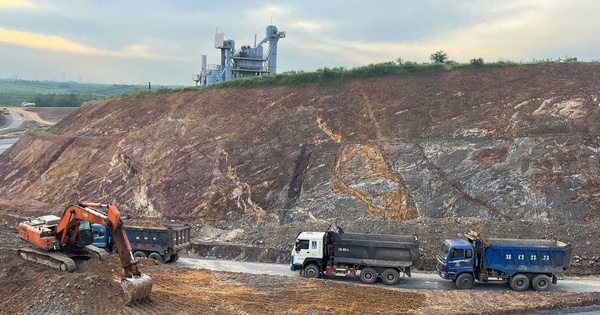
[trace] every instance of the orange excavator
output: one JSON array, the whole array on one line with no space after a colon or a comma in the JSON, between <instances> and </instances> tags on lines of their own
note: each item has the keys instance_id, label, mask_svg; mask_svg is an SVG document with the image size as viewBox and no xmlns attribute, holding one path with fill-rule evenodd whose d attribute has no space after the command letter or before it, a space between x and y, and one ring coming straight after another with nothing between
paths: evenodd
<instances>
[{"instance_id":1,"label":"orange excavator","mask_svg":"<svg viewBox=\"0 0 600 315\"><path fill-rule=\"evenodd\" d=\"M116 206L111 204L89 203L81 203L76 205L69 205L65 210L62 217L48 215L20 223L18 227L19 237L42 248L24 247L18 250L18 254L23 260L35 262L56 269L64 271L74 271L76 267L75 259L104 258L107 254L104 250L91 245L93 240L91 226L93 222L107 227L113 236L124 273L121 282L122 288L128 299L126 305L146 300L150 297L152 286L152 279L147 275L139 273L137 261L133 258L131 246L124 229L120 213Z\"/></svg>"}]
</instances>

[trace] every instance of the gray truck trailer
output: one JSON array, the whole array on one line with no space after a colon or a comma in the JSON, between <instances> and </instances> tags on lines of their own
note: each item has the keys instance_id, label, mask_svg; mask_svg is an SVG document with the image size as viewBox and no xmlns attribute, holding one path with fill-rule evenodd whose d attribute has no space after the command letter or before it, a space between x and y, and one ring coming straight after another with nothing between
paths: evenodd
<instances>
[{"instance_id":1,"label":"gray truck trailer","mask_svg":"<svg viewBox=\"0 0 600 315\"><path fill-rule=\"evenodd\" d=\"M317 278L321 276L340 276L353 278L358 276L363 283L375 283L379 277L386 284L392 285L398 282L401 274L411 277L410 269L420 264L420 256L418 240L416 236L385 235L377 234L346 233L340 228L334 224L325 232L302 232L297 235L291 257L291 271L300 270L303 276L309 278Z\"/></svg>"}]
</instances>

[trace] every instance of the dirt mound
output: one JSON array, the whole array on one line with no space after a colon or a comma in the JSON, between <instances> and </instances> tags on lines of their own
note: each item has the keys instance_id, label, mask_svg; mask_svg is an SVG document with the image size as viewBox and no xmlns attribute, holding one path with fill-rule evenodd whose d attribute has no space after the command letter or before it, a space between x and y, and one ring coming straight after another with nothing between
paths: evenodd
<instances>
[{"instance_id":1,"label":"dirt mound","mask_svg":"<svg viewBox=\"0 0 600 315\"><path fill-rule=\"evenodd\" d=\"M438 74L394 76L332 84L269 87L252 89L215 89L139 94L105 100L78 109L47 132L29 132L0 157L0 197L7 204L33 201L59 213L65 205L87 200L116 203L123 214L164 220L177 219L193 225L209 226L226 231L244 230L231 241L245 241L258 231L254 241L273 244L281 251L291 243L290 229L308 229L312 223L326 225L337 219L343 226L363 221L369 232L403 234L391 228L423 222L434 225L439 220L473 218L485 223L488 234L500 238L521 221L540 226L535 229L521 229L511 237L546 238L544 224L582 226L598 221L600 198L599 128L600 112L600 63L571 63L458 70ZM578 252L579 248L587 250L592 239L578 239L564 232L570 228L557 228L554 237L574 241L574 253L594 259L599 254ZM456 235L422 229L415 232L424 241L432 243ZM18 215L34 207L14 207L6 210Z\"/></svg>"},{"instance_id":2,"label":"dirt mound","mask_svg":"<svg viewBox=\"0 0 600 315\"><path fill-rule=\"evenodd\" d=\"M57 123L78 109L75 107L27 107L29 108L17 109L19 111L25 111L35 113L39 118L45 122L49 122L54 124Z\"/></svg>"},{"instance_id":3,"label":"dirt mound","mask_svg":"<svg viewBox=\"0 0 600 315\"><path fill-rule=\"evenodd\" d=\"M30 131L0 156L0 204L3 222L11 225L21 217L61 212L66 205L86 200L117 204L124 215L182 221L215 236L211 241L227 241L287 250L300 230L323 230L335 220L349 232L417 235L425 251L424 262L433 261L439 241L476 226L485 236L519 238L555 238L573 245L573 268L596 271L599 263L600 145L600 98L600 63L567 63L497 68L465 69L436 74L393 76L331 84L268 87L252 89L210 89L128 95L81 107L47 131ZM154 307L140 309L148 313L186 313L206 309L216 313L252 313L273 304L288 313L369 312L358 303L311 309L270 299L272 291L237 284L227 289L235 293L226 302L197 299L200 295L227 296L218 285L209 294L196 282L221 283L219 274L186 271L186 277L177 278L178 270L165 266L147 266L148 273L159 279ZM96 307L108 311L117 309L117 292L107 293L118 275L103 275L94 270L66 275L45 272L43 281L26 273L22 279L14 275L25 266L7 263L4 274L22 288L7 283L7 295L18 311L58 310L57 303L66 305L67 312L92 312L92 308L73 302L73 294L91 294L93 284L112 300ZM298 291L354 293L354 288L344 291L326 282L265 278L295 300L306 303ZM535 295L531 299L509 292L495 300L518 308L512 298L551 307L554 296L566 304L573 295ZM407 303L394 306L408 313L436 310L429 294L425 304L416 303L422 295L406 295ZM485 300L485 293L464 305L480 312L478 301ZM596 301L593 295L577 295L577 304ZM446 298L466 298L465 294L448 292ZM378 297L363 291L364 298L382 302ZM168 293L188 285L189 292ZM136 309L119 309L125 313L136 314ZM183 310L172 299L187 305ZM32 305L18 298L25 295ZM386 301L397 300L388 294ZM65 288L62 281L73 283Z\"/></svg>"},{"instance_id":4,"label":"dirt mound","mask_svg":"<svg viewBox=\"0 0 600 315\"><path fill-rule=\"evenodd\" d=\"M85 314L98 313L107 314L115 312L123 308L125 298L120 288L120 276L122 272L118 261L112 256L106 261L101 262L92 260L79 263L76 271L72 273L66 273L22 261L17 256L16 247L23 246L23 242L14 240L10 242L2 242L2 249L0 257L3 263L0 272L0 294L3 298L0 304L3 313L10 314ZM2 233L3 238L10 234ZM17 245L13 247L6 245Z\"/></svg>"},{"instance_id":5,"label":"dirt mound","mask_svg":"<svg viewBox=\"0 0 600 315\"><path fill-rule=\"evenodd\" d=\"M149 220L141 219L129 219L127 220L123 220L125 225L128 226L133 226L152 227L157 227L161 228L165 227L161 222Z\"/></svg>"},{"instance_id":6,"label":"dirt mound","mask_svg":"<svg viewBox=\"0 0 600 315\"><path fill-rule=\"evenodd\" d=\"M600 63L576 63L453 71L434 75L393 76L329 85L243 89L211 89L200 92L155 93L115 98L80 108L46 133L28 133L0 158L0 197L21 200L33 199L55 206L86 200L110 200L132 214L193 221L222 228L243 227L247 224L282 224L300 220L374 216L398 220L453 217L476 217L481 219L543 221L565 223L592 221L598 217L598 125L600 100L595 96L600 84Z\"/></svg>"}]
</instances>

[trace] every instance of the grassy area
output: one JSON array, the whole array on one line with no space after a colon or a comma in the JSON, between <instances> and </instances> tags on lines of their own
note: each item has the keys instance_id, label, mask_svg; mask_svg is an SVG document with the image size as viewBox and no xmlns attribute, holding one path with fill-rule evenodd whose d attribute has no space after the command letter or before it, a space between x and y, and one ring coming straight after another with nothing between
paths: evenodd
<instances>
[{"instance_id":1,"label":"grassy area","mask_svg":"<svg viewBox=\"0 0 600 315\"><path fill-rule=\"evenodd\" d=\"M217 88L248 88L283 85L334 84L356 79L362 79L393 75L435 75L457 69L479 69L499 67L508 67L539 64L549 64L571 62L577 62L577 58L568 56L564 59L544 59L525 62L518 62L503 60L489 63L480 58L471 59L469 63L460 63L452 61L424 63L398 60L347 69L342 67L334 68L323 68L312 72L294 71L268 76L241 78L209 86L195 87L179 87L173 88L159 87L148 91L146 83L134 85L83 84L72 82L49 82L0 79L0 106L19 106L24 101L35 101L36 96L39 101L54 103L64 103L68 101L80 104L109 97L121 96L126 94L132 101L147 93L171 93L183 91L200 91ZM69 93L77 95L77 101L66 98Z\"/></svg>"},{"instance_id":2,"label":"grassy area","mask_svg":"<svg viewBox=\"0 0 600 315\"><path fill-rule=\"evenodd\" d=\"M417 63L408 61L404 62L397 62L393 61L348 69L342 68L329 68L319 69L314 72L293 71L275 75L258 77L236 79L215 85L219 87L227 87L244 88L283 85L328 84L342 82L350 80L385 76L392 75L433 75L457 69L478 69L500 67L506 67L539 64L549 64L563 62L576 62L577 58L573 58L562 60L535 60L528 62L498 61L486 64L482 58L476 58L467 63L458 63L453 61L428 63Z\"/></svg>"},{"instance_id":3,"label":"grassy area","mask_svg":"<svg viewBox=\"0 0 600 315\"><path fill-rule=\"evenodd\" d=\"M241 78L207 86L199 86L171 88L162 87L151 90L142 90L130 92L127 96L131 102L148 93L156 93L161 94L188 91L194 91L201 92L209 89L228 88L250 88L272 86L290 85L299 86L311 84L336 84L350 80L395 75L436 75L441 73L458 69L471 69L475 71L488 68L509 67L542 64L550 64L570 62L577 62L577 58L569 58L554 60L548 59L525 62L517 62L505 60L487 63L481 58L471 59L469 63L458 63L453 61L426 63L419 63L408 61L394 61L375 64L348 69L340 67L319 69L313 72L291 71L275 75L256 77Z\"/></svg>"}]
</instances>

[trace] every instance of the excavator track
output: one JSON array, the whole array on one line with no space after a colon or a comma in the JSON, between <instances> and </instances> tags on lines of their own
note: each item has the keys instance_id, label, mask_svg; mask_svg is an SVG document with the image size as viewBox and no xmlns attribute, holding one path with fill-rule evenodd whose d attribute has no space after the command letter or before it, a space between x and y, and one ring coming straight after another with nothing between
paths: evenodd
<instances>
[{"instance_id":1,"label":"excavator track","mask_svg":"<svg viewBox=\"0 0 600 315\"><path fill-rule=\"evenodd\" d=\"M104 260L108 257L108 253L103 249L95 246L93 245L86 245L85 248L88 252L91 252L95 254L99 259Z\"/></svg>"},{"instance_id":2,"label":"excavator track","mask_svg":"<svg viewBox=\"0 0 600 315\"><path fill-rule=\"evenodd\" d=\"M21 259L43 265L57 270L64 271L72 272L76 269L76 265L75 261L68 257L60 253L56 252L52 252L23 247L17 250L17 254Z\"/></svg>"}]
</instances>

